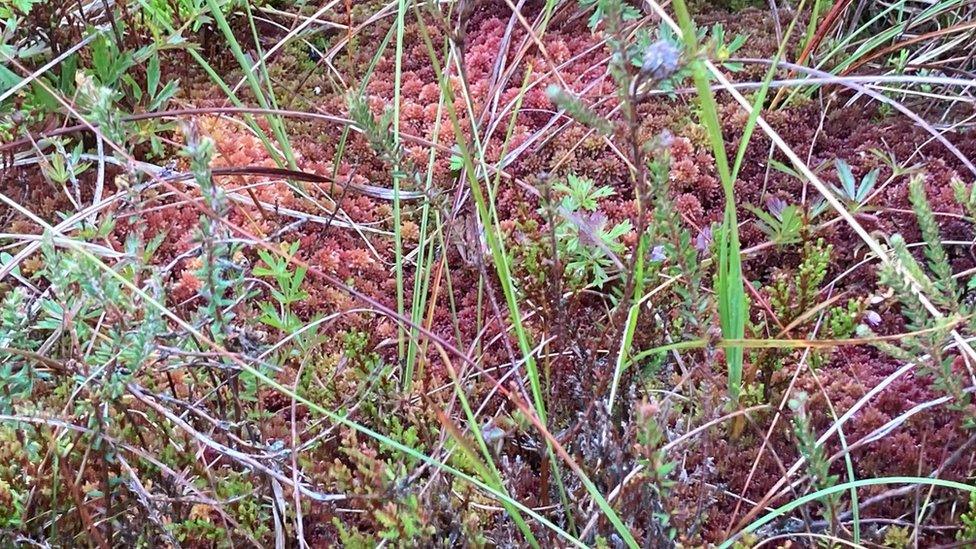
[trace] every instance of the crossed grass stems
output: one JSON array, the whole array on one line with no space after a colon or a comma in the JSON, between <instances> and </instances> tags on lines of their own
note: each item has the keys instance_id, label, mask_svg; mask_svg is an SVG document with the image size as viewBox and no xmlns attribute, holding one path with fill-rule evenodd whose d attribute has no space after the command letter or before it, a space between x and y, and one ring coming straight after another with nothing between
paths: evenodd
<instances>
[{"instance_id":1,"label":"crossed grass stems","mask_svg":"<svg viewBox=\"0 0 976 549\"><path fill-rule=\"evenodd\" d=\"M475 478L449 466L442 460L422 454L393 440L321 407L297 394L295 390L283 386L237 356L211 341L191 325L124 279L92 253L91 249L63 235L73 224L65 222L53 227L21 205L5 196L0 197L7 205L26 216L59 239L65 245L94 261L109 274L116 277L132 291L225 359L232 361L243 371L250 373L282 394L337 423L341 423L370 437L383 444L419 459L429 465L473 484L498 499L512 516L529 542L535 544L534 536L521 517L523 513L575 544L582 545L582 536L576 537L548 520L542 515L508 496L483 439L476 416L471 410L459 380L468 368L474 369L500 393L510 399L531 421L547 444L548 450L553 457L560 460L574 472L588 489L590 495L625 541L632 546L637 544L609 505L618 490L604 497L560 444L559 440L547 431L545 423L545 407L538 370L534 366L534 355L542 350L544 344L534 347L528 339L520 309L513 280L507 266L508 257L499 238L497 216L493 211L492 190L497 187L504 171L504 165L497 167L486 166L480 153L483 147L477 140L479 133L474 131L475 143L469 148L464 140L459 139L464 166L464 175L476 199L480 221L488 238L511 317L512 328L518 335L521 359L513 362L513 368L517 368L520 362L525 364L532 395L518 384L509 386L496 379L477 361L434 334L422 324L424 305L422 299L426 292L413 292L414 298L408 318L403 297L403 269L408 261L402 249L402 239L399 233L401 211L399 189L401 177L393 176L394 191L393 196L396 258L395 262L398 282L397 310L393 311L343 283L294 257L284 256L277 247L218 216L213 217L234 233L254 245L271 253L282 255L290 264L307 268L311 275L347 292L365 304L368 309L396 320L401 331L399 355L414 357L406 363L412 365L417 356L426 355L421 350L433 344L449 369L458 401L465 410L469 431L476 439L487 465ZM720 169L720 175L728 197L727 216L731 209L733 222L726 221L727 227L734 227L734 197L730 183L741 162L745 145L754 126L758 124L777 147L788 157L795 168L821 193L840 218L848 223L882 262L892 262L891 258L873 237L865 231L815 174L792 150L761 117L753 105L762 104L767 90L773 86L772 78L776 64L775 60L760 88L759 97L753 104L746 100L712 63L706 60L699 60L695 67L696 90L705 112L705 121ZM799 470L803 462L803 458L797 461L763 500L751 510L733 527L734 517L738 515L738 507L729 524L729 532L748 532L806 502L815 500L829 492L850 491L856 499L856 487L882 483L941 486L964 490L973 488L937 479L909 478L857 480L851 477L847 482L798 498L754 521L767 504L789 493L790 489L799 485L799 480L789 485L788 478ZM768 346L776 343L768 340L749 341L743 338L741 320L745 312L741 307L741 266L734 266L741 254L736 240L727 244L730 248L725 260L728 274L717 288L720 299L727 299L729 304L721 313L724 339L718 345L732 350L732 354L741 353L744 348ZM738 152L734 169L729 169L723 141L714 114L714 102L706 71L718 80L720 87L725 90L750 113L746 134ZM820 438L821 444L836 432L843 438L842 425L874 395L909 370L911 365L906 365L871 391L831 426ZM269 83L266 92L262 92L259 81L245 76L262 105L262 109L254 109L252 113L268 115L274 121L287 114L276 107L269 79L264 71L265 81ZM135 161L123 148L107 139L98 129L78 113L69 102L55 94L65 110L110 149L135 166ZM397 54L397 76L395 109L399 108L400 67L399 62L402 56L403 30L409 6L402 0L397 5L395 31ZM648 6L680 36L688 36L690 21L682 1L673 3L682 25L675 24L658 4L648 1ZM533 43L545 52L541 39L555 4L550 1L538 27L532 27L522 16L518 17L519 23L523 25ZM178 189L154 172L148 172L149 178L207 215L214 215L199 200ZM431 60L438 68L438 73L451 67L460 67L459 59L462 54L451 48L447 56L447 61L441 70L433 45L425 34L425 40ZM453 112L453 101L449 101L451 91L443 86L438 118L443 112L441 108L445 106L455 131L455 137L460 138L461 134L457 114ZM422 219L425 229L429 221L436 225L438 233L451 230L450 220L438 219L439 213L429 209L425 203ZM730 362L729 393L733 401L737 397L741 375L741 360ZM236 53L241 50L238 44L234 52L248 76L256 70L266 71L265 61L274 51L270 50L261 56L260 62L255 65ZM274 122L272 127L287 162L293 164L286 136L278 129L284 129L280 122ZM329 4L290 33L276 48L284 44L300 30L325 13ZM953 331L956 346L970 358L974 356L972 348L957 332ZM788 389L763 442L764 450L790 392ZM429 272L431 265L425 263L425 254L421 252L416 254L417 273ZM506 148L518 109L517 102L507 107L512 117L504 143ZM811 342L783 341L779 343L787 348L809 348L815 345ZM741 416L745 411L736 410L723 417L708 423L708 428L728 419ZM463 97L468 110L468 120L483 119L487 112L476 119L470 97ZM823 346L868 343L870 339L845 342L822 341L817 343ZM131 392L150 406L152 401L139 387L133 386ZM937 319L942 314L919 292L919 298ZM345 126L343 141L350 130L357 129L352 121L333 120ZM112 202L111 198L85 210L86 214L102 209ZM458 373L449 355L453 355L463 363L462 370ZM237 43L225 22L221 26L230 42ZM687 52L694 52L697 46L692 38L686 41ZM494 174L494 180L489 187L481 189L480 180L488 182L489 174ZM791 380L790 389L801 371L806 355ZM550 62L549 73L559 76L559 67ZM520 99L531 82L527 71ZM825 81L847 84L845 79L825 77ZM413 375L404 375L403 383L408 388ZM427 232L421 231L421 242L428 242ZM494 128L502 116L497 114L490 127ZM754 471L762 456L762 450L752 466ZM431 146L431 157L435 154L440 147ZM690 348L703 342L685 342ZM295 480L295 487L300 493L303 489ZM402 138L399 131L393 131L398 140ZM431 175L428 171L426 182L429 187ZM521 51L526 52L529 46L528 40ZM5 271L14 268L15 264L5 266ZM423 25L422 16L418 13L417 20ZM448 428L453 433L461 433L455 428ZM897 418L890 423L900 422L905 419ZM727 545L736 538L730 536ZM519 64L512 63L513 70ZM463 71L458 71L463 80ZM269 97L263 102L260 97ZM661 352L675 349L661 349Z\"/></svg>"}]
</instances>

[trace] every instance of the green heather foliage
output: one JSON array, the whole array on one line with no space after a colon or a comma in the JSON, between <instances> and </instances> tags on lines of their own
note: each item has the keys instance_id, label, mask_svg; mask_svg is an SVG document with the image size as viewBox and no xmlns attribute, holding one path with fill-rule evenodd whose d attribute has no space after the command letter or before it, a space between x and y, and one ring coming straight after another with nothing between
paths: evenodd
<instances>
[{"instance_id":1,"label":"green heather foliage","mask_svg":"<svg viewBox=\"0 0 976 549\"><path fill-rule=\"evenodd\" d=\"M891 289L901 304L907 328L916 334L902 338L897 343L879 342L878 347L894 356L918 362L920 372L929 379L937 390L951 397L950 408L963 412L966 416L966 425L970 428L976 427L976 413L971 409L972 393L966 390L966 380L953 368L958 356L946 346L953 340L949 333L954 329L965 329L968 334L976 325L972 302L960 300L962 290L950 267L937 222L927 198L921 176L914 176L909 185L909 198L923 238L925 263L918 262L899 233L889 239L892 254L902 267L898 268L889 263L882 266L879 273L879 281ZM933 318L922 301L920 291L946 313L942 319ZM966 198L967 192L962 184L955 184L957 198ZM869 334L870 330L862 326L862 333Z\"/></svg>"},{"instance_id":2,"label":"green heather foliage","mask_svg":"<svg viewBox=\"0 0 976 549\"><path fill-rule=\"evenodd\" d=\"M815 434L812 429L807 408L808 394L799 391L789 402L790 409L794 412L793 425L799 451L807 462L807 469L814 487L819 490L825 489L837 484L838 476L830 474L829 469L830 465L823 445L817 442ZM837 495L830 495L825 497L823 502L825 515L833 528L836 515Z\"/></svg>"}]
</instances>

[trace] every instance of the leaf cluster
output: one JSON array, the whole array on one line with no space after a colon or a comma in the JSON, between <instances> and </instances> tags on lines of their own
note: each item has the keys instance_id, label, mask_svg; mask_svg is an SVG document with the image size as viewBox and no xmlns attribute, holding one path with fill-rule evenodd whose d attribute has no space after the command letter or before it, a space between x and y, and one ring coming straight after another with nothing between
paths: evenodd
<instances>
[{"instance_id":1,"label":"leaf cluster","mask_svg":"<svg viewBox=\"0 0 976 549\"><path fill-rule=\"evenodd\" d=\"M597 186L591 179L570 173L564 182L555 183L553 189L562 196L557 207L559 218L555 223L555 233L558 252L565 266L565 271L573 287L580 288L590 286L601 287L609 280L616 265L614 258L626 250L620 239L634 228L628 219L608 228L606 215L598 211L599 201L616 193L610 186ZM545 213L545 208L540 212Z\"/></svg>"}]
</instances>

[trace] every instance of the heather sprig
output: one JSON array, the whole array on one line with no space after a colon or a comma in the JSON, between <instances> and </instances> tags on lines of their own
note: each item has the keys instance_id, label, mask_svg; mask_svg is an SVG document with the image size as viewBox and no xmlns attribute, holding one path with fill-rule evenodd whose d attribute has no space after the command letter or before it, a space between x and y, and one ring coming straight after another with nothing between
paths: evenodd
<instances>
[{"instance_id":1,"label":"heather sprig","mask_svg":"<svg viewBox=\"0 0 976 549\"><path fill-rule=\"evenodd\" d=\"M236 261L237 247L230 243L230 233L221 220L228 215L229 203L224 190L214 182L209 164L214 154L214 141L207 136L200 135L195 127L189 126L185 129L186 145L182 154L190 161L190 170L198 187L209 212L200 215L196 238L201 248L201 263L195 274L202 282L200 293L202 300L198 313L202 325L206 325L215 342L223 344L234 330L232 324L235 317L234 307L239 301L244 279L244 270Z\"/></svg>"},{"instance_id":2,"label":"heather sprig","mask_svg":"<svg viewBox=\"0 0 976 549\"><path fill-rule=\"evenodd\" d=\"M818 490L828 489L837 484L839 477L830 473L830 463L823 445L817 441L816 434L813 430L808 409L808 395L802 391L794 394L789 403L790 408L793 412L793 429L799 452L806 459L808 473L811 478L813 487ZM836 529L836 519L838 510L839 494L831 494L823 497L824 511L831 525L832 531Z\"/></svg>"},{"instance_id":3,"label":"heather sprig","mask_svg":"<svg viewBox=\"0 0 976 549\"><path fill-rule=\"evenodd\" d=\"M876 346L890 354L905 360L918 362L921 372L932 380L935 388L954 398L951 407L968 415L967 424L973 427L976 423L969 405L972 399L970 392L966 390L968 376L959 376L954 367L957 355L949 350L950 333L964 324L972 328L974 310L972 304L961 300L961 290L955 278L941 239L939 227L925 193L922 176L916 175L910 182L908 188L910 202L922 235L926 262L931 277L917 260L900 234L892 235L889 239L892 254L897 263L884 263L878 271L879 283L891 289L901 306L901 314L905 317L907 328L916 334L902 338L897 345L887 342L876 342ZM918 289L950 314L935 319L919 298ZM954 184L955 197L966 207L970 196L962 184ZM862 335L871 335L871 329L861 326Z\"/></svg>"},{"instance_id":4,"label":"heather sprig","mask_svg":"<svg viewBox=\"0 0 976 549\"><path fill-rule=\"evenodd\" d=\"M940 229L926 195L922 176L914 176L908 184L909 196L925 245L924 252L928 266L934 276L933 284L935 290L934 294L939 304L953 310L958 306L961 295L956 283L952 276L952 269L945 250L941 241Z\"/></svg>"},{"instance_id":5,"label":"heather sprig","mask_svg":"<svg viewBox=\"0 0 976 549\"><path fill-rule=\"evenodd\" d=\"M30 317L26 292L20 287L8 291L0 305L0 350L0 360L0 413L5 414L13 413L16 405L32 393L35 380L39 377L48 377L23 357L9 351L9 349L28 351L34 351L43 343L30 336Z\"/></svg>"}]
</instances>

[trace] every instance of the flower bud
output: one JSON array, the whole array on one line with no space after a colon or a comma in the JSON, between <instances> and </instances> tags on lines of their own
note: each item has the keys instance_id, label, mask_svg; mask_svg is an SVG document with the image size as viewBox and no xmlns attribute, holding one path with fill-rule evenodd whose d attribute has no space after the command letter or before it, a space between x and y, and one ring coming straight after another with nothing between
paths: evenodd
<instances>
[{"instance_id":1,"label":"flower bud","mask_svg":"<svg viewBox=\"0 0 976 549\"><path fill-rule=\"evenodd\" d=\"M641 69L641 73L656 80L663 80L675 73L678 69L681 53L674 45L665 40L658 40L647 47L644 52L643 61Z\"/></svg>"}]
</instances>

